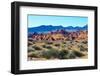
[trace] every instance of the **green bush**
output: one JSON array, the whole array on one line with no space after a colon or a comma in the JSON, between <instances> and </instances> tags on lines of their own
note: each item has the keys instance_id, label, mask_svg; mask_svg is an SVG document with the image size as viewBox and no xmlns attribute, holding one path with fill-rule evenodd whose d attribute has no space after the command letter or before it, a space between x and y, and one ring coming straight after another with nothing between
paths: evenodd
<instances>
[{"instance_id":1,"label":"green bush","mask_svg":"<svg viewBox=\"0 0 100 76\"><path fill-rule=\"evenodd\" d=\"M33 52L29 54L28 53L28 57L32 57L30 58L34 57L38 57L37 53Z\"/></svg>"},{"instance_id":2,"label":"green bush","mask_svg":"<svg viewBox=\"0 0 100 76\"><path fill-rule=\"evenodd\" d=\"M37 42L33 41L31 42L34 44Z\"/></svg>"},{"instance_id":3,"label":"green bush","mask_svg":"<svg viewBox=\"0 0 100 76\"><path fill-rule=\"evenodd\" d=\"M29 52L28 57L40 58L42 57L42 52L40 51L35 51L30 53Z\"/></svg>"},{"instance_id":4,"label":"green bush","mask_svg":"<svg viewBox=\"0 0 100 76\"><path fill-rule=\"evenodd\" d=\"M72 51L71 54L70 52L68 56L65 57L68 59L75 59L76 57L76 56Z\"/></svg>"},{"instance_id":5,"label":"green bush","mask_svg":"<svg viewBox=\"0 0 100 76\"><path fill-rule=\"evenodd\" d=\"M30 45L28 48L28 52L33 52L34 51L34 47L33 49Z\"/></svg>"},{"instance_id":6,"label":"green bush","mask_svg":"<svg viewBox=\"0 0 100 76\"><path fill-rule=\"evenodd\" d=\"M77 57L81 57L85 55L81 52L79 51L73 51L73 52Z\"/></svg>"},{"instance_id":7,"label":"green bush","mask_svg":"<svg viewBox=\"0 0 100 76\"><path fill-rule=\"evenodd\" d=\"M46 42L46 44L53 44L53 42Z\"/></svg>"},{"instance_id":8,"label":"green bush","mask_svg":"<svg viewBox=\"0 0 100 76\"><path fill-rule=\"evenodd\" d=\"M43 48L52 49L52 46L46 45L42 45Z\"/></svg>"},{"instance_id":9,"label":"green bush","mask_svg":"<svg viewBox=\"0 0 100 76\"><path fill-rule=\"evenodd\" d=\"M68 55L68 50L63 49L63 50L60 51L59 55L59 59L65 59L65 56Z\"/></svg>"},{"instance_id":10,"label":"green bush","mask_svg":"<svg viewBox=\"0 0 100 76\"><path fill-rule=\"evenodd\" d=\"M46 58L47 59L57 58L60 59L75 59L76 57L80 57L84 56L84 54L80 52L76 51L69 51L64 49L60 51L53 49L52 50L44 51L42 53L42 57Z\"/></svg>"},{"instance_id":11,"label":"green bush","mask_svg":"<svg viewBox=\"0 0 100 76\"><path fill-rule=\"evenodd\" d=\"M85 46L80 45L80 47L79 45L80 51L88 51L88 48L83 47Z\"/></svg>"},{"instance_id":12,"label":"green bush","mask_svg":"<svg viewBox=\"0 0 100 76\"><path fill-rule=\"evenodd\" d=\"M40 47L35 45L36 46L32 46L32 48L34 48L36 50L42 50Z\"/></svg>"},{"instance_id":13,"label":"green bush","mask_svg":"<svg viewBox=\"0 0 100 76\"><path fill-rule=\"evenodd\" d=\"M60 46L63 48L67 47L66 46L65 44Z\"/></svg>"},{"instance_id":14,"label":"green bush","mask_svg":"<svg viewBox=\"0 0 100 76\"><path fill-rule=\"evenodd\" d=\"M87 41L82 41L82 43L87 44L89 42Z\"/></svg>"},{"instance_id":15,"label":"green bush","mask_svg":"<svg viewBox=\"0 0 100 76\"><path fill-rule=\"evenodd\" d=\"M77 57L81 56L82 54L77 52L77 51L65 50L66 51L62 51L61 54L61 58L64 59L75 59Z\"/></svg>"},{"instance_id":16,"label":"green bush","mask_svg":"<svg viewBox=\"0 0 100 76\"><path fill-rule=\"evenodd\" d=\"M55 44L56 47L59 47L61 45L59 44Z\"/></svg>"},{"instance_id":17,"label":"green bush","mask_svg":"<svg viewBox=\"0 0 100 76\"><path fill-rule=\"evenodd\" d=\"M64 44L66 44L66 42L61 42Z\"/></svg>"},{"instance_id":18,"label":"green bush","mask_svg":"<svg viewBox=\"0 0 100 76\"><path fill-rule=\"evenodd\" d=\"M59 51L54 49L50 49L52 50L44 51L42 53L42 57L47 58L45 59L57 58L58 58L59 54Z\"/></svg>"},{"instance_id":19,"label":"green bush","mask_svg":"<svg viewBox=\"0 0 100 76\"><path fill-rule=\"evenodd\" d=\"M61 58L59 59L75 59L77 57L73 51L66 50L62 50L60 53L59 57Z\"/></svg>"},{"instance_id":20,"label":"green bush","mask_svg":"<svg viewBox=\"0 0 100 76\"><path fill-rule=\"evenodd\" d=\"M28 46L33 45L33 42L29 41L28 42Z\"/></svg>"}]
</instances>

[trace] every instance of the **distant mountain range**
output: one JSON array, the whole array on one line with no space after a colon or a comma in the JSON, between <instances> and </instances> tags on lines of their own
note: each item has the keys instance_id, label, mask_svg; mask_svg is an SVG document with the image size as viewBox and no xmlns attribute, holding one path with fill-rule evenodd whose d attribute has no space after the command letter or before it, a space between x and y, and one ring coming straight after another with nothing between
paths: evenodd
<instances>
[{"instance_id":1,"label":"distant mountain range","mask_svg":"<svg viewBox=\"0 0 100 76\"><path fill-rule=\"evenodd\" d=\"M71 30L71 32L74 31L78 31L83 30L81 31L88 30L88 25L86 25L82 27L77 26L75 27L72 26L64 27L61 25L57 26L49 25L40 25L42 26L28 28L28 33L32 33L35 32L40 33L44 33L58 30L65 30L70 32Z\"/></svg>"}]
</instances>

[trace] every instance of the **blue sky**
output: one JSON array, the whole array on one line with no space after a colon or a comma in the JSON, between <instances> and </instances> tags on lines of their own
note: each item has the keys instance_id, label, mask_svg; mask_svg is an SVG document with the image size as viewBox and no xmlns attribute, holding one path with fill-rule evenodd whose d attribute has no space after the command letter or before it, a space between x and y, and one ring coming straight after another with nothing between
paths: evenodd
<instances>
[{"instance_id":1,"label":"blue sky","mask_svg":"<svg viewBox=\"0 0 100 76\"><path fill-rule=\"evenodd\" d=\"M28 15L28 27L35 27L43 25L50 25L57 26L62 25L64 27L71 26L75 27L78 26L82 27L87 24L88 24L88 17L72 16L57 16L43 15Z\"/></svg>"}]
</instances>

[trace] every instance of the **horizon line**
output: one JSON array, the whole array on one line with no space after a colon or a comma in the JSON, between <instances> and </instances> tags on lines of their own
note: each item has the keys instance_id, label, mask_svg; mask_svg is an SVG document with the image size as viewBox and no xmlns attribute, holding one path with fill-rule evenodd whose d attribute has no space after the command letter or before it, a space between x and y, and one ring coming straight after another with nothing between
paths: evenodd
<instances>
[{"instance_id":1,"label":"horizon line","mask_svg":"<svg viewBox=\"0 0 100 76\"><path fill-rule=\"evenodd\" d=\"M53 25L40 25L36 27L45 26L55 26ZM78 27L82 27L80 26L71 26L71 27L75 27L73 28ZM60 26L65 27L63 25L54 25L56 26ZM83 25L85 26L81 26L83 27L89 25L87 24ZM27 27L30 28L36 28L34 27ZM66 26L66 27L70 27L70 26Z\"/></svg>"}]
</instances>

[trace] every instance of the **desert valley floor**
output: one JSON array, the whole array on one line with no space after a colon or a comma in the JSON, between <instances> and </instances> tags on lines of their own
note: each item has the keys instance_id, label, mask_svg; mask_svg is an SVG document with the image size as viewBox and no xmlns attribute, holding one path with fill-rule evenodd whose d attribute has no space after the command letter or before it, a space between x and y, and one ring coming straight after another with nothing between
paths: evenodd
<instances>
[{"instance_id":1,"label":"desert valley floor","mask_svg":"<svg viewBox=\"0 0 100 76\"><path fill-rule=\"evenodd\" d=\"M63 30L59 30L61 31L52 32L47 34L33 34L29 37L28 38L28 61L33 60L47 60L62 59L84 59L88 58L88 42L87 31L70 32L67 32Z\"/></svg>"}]
</instances>

